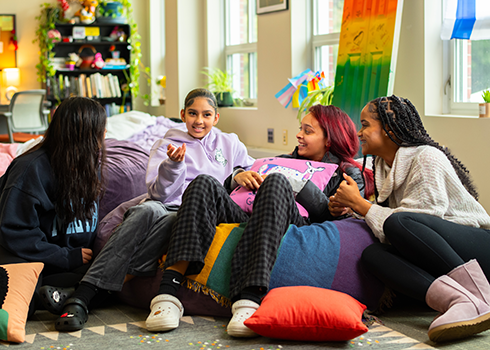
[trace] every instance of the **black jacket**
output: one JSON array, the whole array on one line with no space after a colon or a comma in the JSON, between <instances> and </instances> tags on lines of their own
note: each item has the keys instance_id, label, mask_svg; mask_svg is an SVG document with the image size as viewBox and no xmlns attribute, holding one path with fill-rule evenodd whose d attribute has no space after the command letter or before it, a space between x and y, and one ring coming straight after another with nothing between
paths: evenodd
<instances>
[{"instance_id":1,"label":"black jacket","mask_svg":"<svg viewBox=\"0 0 490 350\"><path fill-rule=\"evenodd\" d=\"M30 261L42 262L68 271L83 265L81 247L90 248L96 235L97 218L97 210L91 222L77 220L72 223L66 223L60 222L55 210L56 181L53 173L48 154L41 148L31 153L14 159L5 173L0 179L0 245L7 250L23 259Z\"/></svg>"}]
</instances>

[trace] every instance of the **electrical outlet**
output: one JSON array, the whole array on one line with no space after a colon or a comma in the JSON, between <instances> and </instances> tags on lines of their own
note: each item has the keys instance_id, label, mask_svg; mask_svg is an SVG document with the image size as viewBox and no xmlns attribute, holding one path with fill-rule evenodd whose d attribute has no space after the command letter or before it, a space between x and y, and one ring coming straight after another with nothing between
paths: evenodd
<instances>
[{"instance_id":1,"label":"electrical outlet","mask_svg":"<svg viewBox=\"0 0 490 350\"><path fill-rule=\"evenodd\" d=\"M283 145L287 145L288 138L287 133L288 133L286 129L284 129L283 132L282 137L282 141Z\"/></svg>"},{"instance_id":2,"label":"electrical outlet","mask_svg":"<svg viewBox=\"0 0 490 350\"><path fill-rule=\"evenodd\" d=\"M274 143L274 129L272 128L268 128L267 131L267 142L270 143Z\"/></svg>"}]
</instances>

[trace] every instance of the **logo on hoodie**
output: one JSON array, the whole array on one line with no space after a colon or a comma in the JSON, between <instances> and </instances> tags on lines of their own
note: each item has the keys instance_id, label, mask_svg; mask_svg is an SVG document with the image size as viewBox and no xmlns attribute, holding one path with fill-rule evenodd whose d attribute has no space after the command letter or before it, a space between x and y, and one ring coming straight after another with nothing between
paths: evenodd
<instances>
[{"instance_id":1,"label":"logo on hoodie","mask_svg":"<svg viewBox=\"0 0 490 350\"><path fill-rule=\"evenodd\" d=\"M216 150L215 159L217 161L224 167L226 166L228 162L225 158L221 149Z\"/></svg>"}]
</instances>

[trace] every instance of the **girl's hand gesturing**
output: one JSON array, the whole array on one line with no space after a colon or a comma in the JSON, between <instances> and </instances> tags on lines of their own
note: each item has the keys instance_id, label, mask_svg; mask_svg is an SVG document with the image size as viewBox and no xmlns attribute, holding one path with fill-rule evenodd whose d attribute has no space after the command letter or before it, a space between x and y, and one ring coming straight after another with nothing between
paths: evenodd
<instances>
[{"instance_id":1,"label":"girl's hand gesturing","mask_svg":"<svg viewBox=\"0 0 490 350\"><path fill-rule=\"evenodd\" d=\"M334 196L334 202L337 202L341 205L345 206L352 207L357 201L362 200L357 184L351 177L344 173L344 179L339 186Z\"/></svg>"},{"instance_id":2,"label":"girl's hand gesturing","mask_svg":"<svg viewBox=\"0 0 490 350\"><path fill-rule=\"evenodd\" d=\"M333 200L334 203L338 203L338 205L348 207L363 216L365 216L371 207L371 203L367 202L361 195L357 184L351 177L344 173L343 175L345 180L341 183L334 196L331 197L331 201Z\"/></svg>"},{"instance_id":3,"label":"girl's hand gesturing","mask_svg":"<svg viewBox=\"0 0 490 350\"><path fill-rule=\"evenodd\" d=\"M237 184L250 190L257 190L260 186L265 176L261 176L261 175L254 171L243 171L245 172L241 172L234 177L234 179Z\"/></svg>"},{"instance_id":4,"label":"girl's hand gesturing","mask_svg":"<svg viewBox=\"0 0 490 350\"><path fill-rule=\"evenodd\" d=\"M335 196L330 196L329 199L328 209L332 216L337 217L344 215L350 212L350 208L342 205L338 202L336 201Z\"/></svg>"},{"instance_id":5,"label":"girl's hand gesturing","mask_svg":"<svg viewBox=\"0 0 490 350\"><path fill-rule=\"evenodd\" d=\"M186 150L186 146L184 142L179 148L177 148L171 144L168 145L167 150L167 155L169 159L175 162L182 162L184 159L185 154Z\"/></svg>"}]
</instances>

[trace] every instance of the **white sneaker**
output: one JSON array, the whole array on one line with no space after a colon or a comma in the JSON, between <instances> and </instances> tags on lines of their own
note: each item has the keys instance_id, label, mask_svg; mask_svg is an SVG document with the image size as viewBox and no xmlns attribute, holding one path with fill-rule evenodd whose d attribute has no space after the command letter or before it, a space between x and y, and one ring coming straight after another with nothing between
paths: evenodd
<instances>
[{"instance_id":1,"label":"white sneaker","mask_svg":"<svg viewBox=\"0 0 490 350\"><path fill-rule=\"evenodd\" d=\"M244 325L244 321L246 320L255 313L259 306L260 305L248 299L243 299L236 302L232 305L232 312L233 316L228 325L227 330L229 335L235 337L255 337L259 335L251 330L251 329Z\"/></svg>"},{"instance_id":2,"label":"white sneaker","mask_svg":"<svg viewBox=\"0 0 490 350\"><path fill-rule=\"evenodd\" d=\"M173 330L179 326L179 321L183 314L184 309L178 298L168 294L160 294L153 298L151 302L151 311L146 321L146 328L150 331L156 332Z\"/></svg>"}]
</instances>

